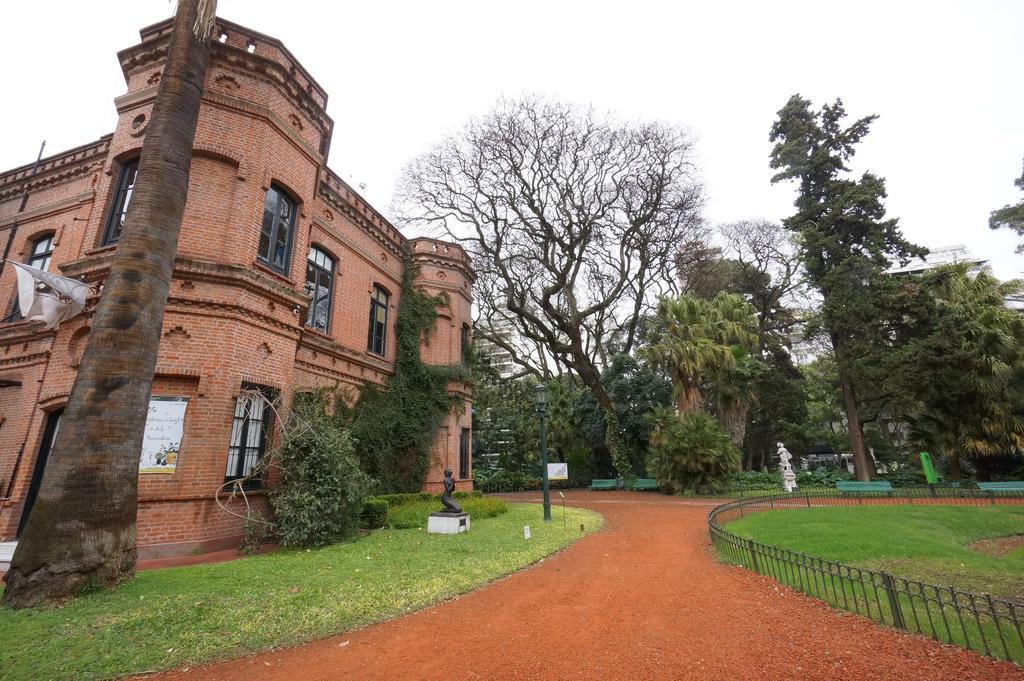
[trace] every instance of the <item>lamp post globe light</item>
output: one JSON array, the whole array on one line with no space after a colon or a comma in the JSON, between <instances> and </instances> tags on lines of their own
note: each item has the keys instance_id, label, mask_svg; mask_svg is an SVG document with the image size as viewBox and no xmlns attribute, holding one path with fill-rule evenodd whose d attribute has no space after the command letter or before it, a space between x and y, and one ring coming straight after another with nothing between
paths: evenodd
<instances>
[{"instance_id":1,"label":"lamp post globe light","mask_svg":"<svg viewBox=\"0 0 1024 681\"><path fill-rule=\"evenodd\" d=\"M547 396L547 389L545 383L538 383L535 388L536 408L539 419L539 433L543 488L543 517L546 522L551 522L551 513L547 464L547 453L545 419Z\"/></svg>"}]
</instances>

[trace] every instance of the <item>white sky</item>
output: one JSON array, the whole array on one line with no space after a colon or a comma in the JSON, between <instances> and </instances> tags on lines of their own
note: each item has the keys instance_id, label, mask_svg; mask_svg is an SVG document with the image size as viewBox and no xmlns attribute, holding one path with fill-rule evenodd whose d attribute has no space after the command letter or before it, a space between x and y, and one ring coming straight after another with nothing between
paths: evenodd
<instances>
[{"instance_id":1,"label":"white sky","mask_svg":"<svg viewBox=\"0 0 1024 681\"><path fill-rule=\"evenodd\" d=\"M1021 174L1024 143L1024 3L1019 0L790 2L570 2L562 0L502 2L334 2L307 0L219 0L219 15L282 40L329 94L328 111L336 123L329 165L353 184L367 183L366 197L386 213L401 166L472 116L488 110L499 96L538 93L607 109L626 119L654 118L687 126L698 138L700 164L709 199L705 215L712 223L748 217L782 218L792 212L790 188L770 185L768 132L778 109L795 91L819 104L841 95L852 117L875 113L881 116L861 146L856 165L887 178L889 215L897 216L908 239L929 247L965 243L976 255L990 259L998 277L1024 276L1024 256L1014 255L1015 235L987 229L989 211L1022 198L1012 181ZM115 126L113 99L125 89L115 52L138 42L138 29L169 16L173 7L165 0L52 0L4 4L0 56L4 105L0 110L0 170L32 162L44 138L48 155L95 139Z\"/></svg>"}]
</instances>

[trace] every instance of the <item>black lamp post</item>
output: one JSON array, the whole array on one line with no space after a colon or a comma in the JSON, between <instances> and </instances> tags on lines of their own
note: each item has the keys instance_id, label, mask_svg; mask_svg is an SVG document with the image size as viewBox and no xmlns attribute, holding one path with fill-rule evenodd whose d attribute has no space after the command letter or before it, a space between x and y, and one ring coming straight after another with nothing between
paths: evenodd
<instances>
[{"instance_id":1,"label":"black lamp post","mask_svg":"<svg viewBox=\"0 0 1024 681\"><path fill-rule=\"evenodd\" d=\"M536 409L540 422L540 449L542 466L544 522L551 522L551 512L548 474L547 467L547 450L545 420L547 393L546 385L539 382L535 388L536 405Z\"/></svg>"}]
</instances>

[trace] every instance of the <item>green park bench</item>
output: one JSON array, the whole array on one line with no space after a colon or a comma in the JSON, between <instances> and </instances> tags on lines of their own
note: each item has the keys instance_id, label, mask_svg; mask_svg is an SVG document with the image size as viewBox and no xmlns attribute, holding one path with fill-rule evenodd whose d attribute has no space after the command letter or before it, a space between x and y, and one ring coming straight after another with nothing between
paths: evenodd
<instances>
[{"instance_id":1,"label":"green park bench","mask_svg":"<svg viewBox=\"0 0 1024 681\"><path fill-rule=\"evenodd\" d=\"M889 481L872 481L868 482L854 481L836 481L836 489L841 492L857 492L862 493L866 492L873 493L882 493L893 494L893 487Z\"/></svg>"},{"instance_id":2,"label":"green park bench","mask_svg":"<svg viewBox=\"0 0 1024 681\"><path fill-rule=\"evenodd\" d=\"M617 480L613 479L593 479L589 489L592 490L613 490L617 488Z\"/></svg>"},{"instance_id":3,"label":"green park bench","mask_svg":"<svg viewBox=\"0 0 1024 681\"><path fill-rule=\"evenodd\" d=\"M653 490L658 490L658 484L656 479L645 479L639 478L634 480L629 489L640 491Z\"/></svg>"},{"instance_id":4,"label":"green park bench","mask_svg":"<svg viewBox=\"0 0 1024 681\"><path fill-rule=\"evenodd\" d=\"M1024 481L1005 481L1003 482L976 482L977 486L980 490L988 492L1024 492Z\"/></svg>"}]
</instances>

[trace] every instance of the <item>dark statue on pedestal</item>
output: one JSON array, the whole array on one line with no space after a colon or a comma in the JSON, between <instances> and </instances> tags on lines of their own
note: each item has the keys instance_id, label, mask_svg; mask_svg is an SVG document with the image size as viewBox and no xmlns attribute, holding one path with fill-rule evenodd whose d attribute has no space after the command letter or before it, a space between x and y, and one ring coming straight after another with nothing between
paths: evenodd
<instances>
[{"instance_id":1,"label":"dark statue on pedestal","mask_svg":"<svg viewBox=\"0 0 1024 681\"><path fill-rule=\"evenodd\" d=\"M444 491L440 499L444 507L438 513L456 514L463 513L460 505L454 500L453 495L455 488L455 482L453 479L453 472L449 469L444 470Z\"/></svg>"}]
</instances>

